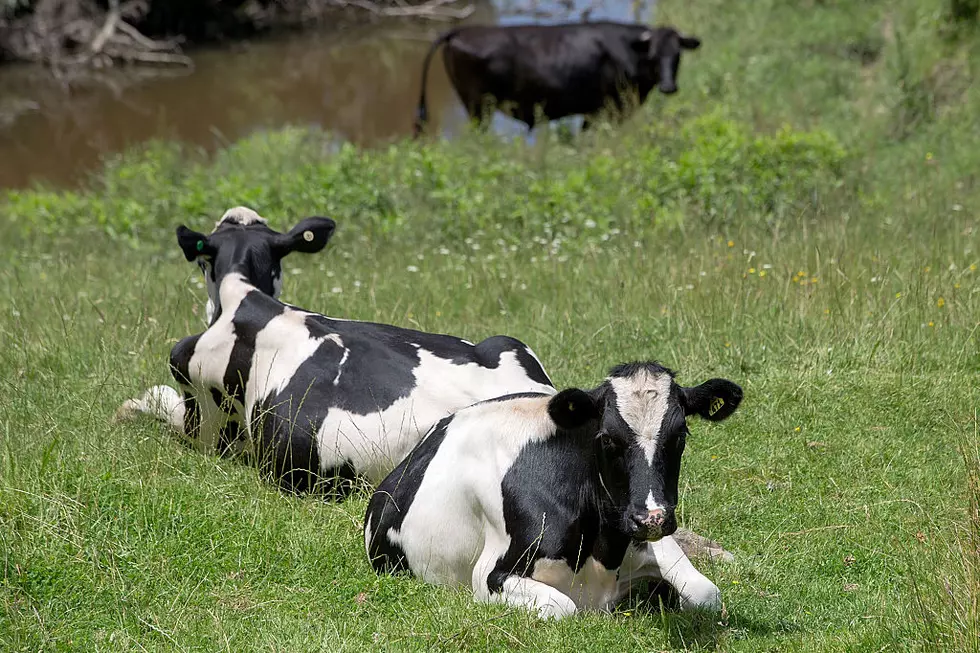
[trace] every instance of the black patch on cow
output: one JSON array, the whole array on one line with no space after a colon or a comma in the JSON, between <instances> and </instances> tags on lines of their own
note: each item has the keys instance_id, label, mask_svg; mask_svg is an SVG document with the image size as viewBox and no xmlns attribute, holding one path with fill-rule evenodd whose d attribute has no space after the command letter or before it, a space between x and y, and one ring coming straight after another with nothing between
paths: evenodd
<instances>
[{"instance_id":1,"label":"black patch on cow","mask_svg":"<svg viewBox=\"0 0 980 653\"><path fill-rule=\"evenodd\" d=\"M256 451L257 465L261 473L274 482L285 492L300 494L312 491L319 480L319 456L315 440L315 427L293 418L290 401L280 405L269 399L256 403L252 411L253 433L258 433Z\"/></svg>"},{"instance_id":2,"label":"black patch on cow","mask_svg":"<svg viewBox=\"0 0 980 653\"><path fill-rule=\"evenodd\" d=\"M185 386L191 386L192 382L190 378L189 369L189 364L201 335L201 334L186 337L182 339L171 349L170 356L170 367L171 373L178 385Z\"/></svg>"},{"instance_id":3,"label":"black patch on cow","mask_svg":"<svg viewBox=\"0 0 980 653\"><path fill-rule=\"evenodd\" d=\"M336 320L318 314L309 314L305 319L310 338L320 338L332 334L338 335L349 353L336 386L331 385L338 372L337 366L324 360L319 351L300 367L297 381L305 391L312 388L311 382L319 379L317 386L328 379L331 383L316 400L358 415L367 415L386 410L397 401L410 395L416 386L414 371L420 363L419 348L455 365L476 364L489 369L499 368L501 355L512 350L528 377L539 383L552 385L544 371L521 341L507 336L494 336L474 345L454 336L428 333L385 324Z\"/></svg>"},{"instance_id":4,"label":"black patch on cow","mask_svg":"<svg viewBox=\"0 0 980 653\"><path fill-rule=\"evenodd\" d=\"M340 501L349 497L356 487L359 476L349 460L340 465L324 471L319 472L313 491L323 495L326 499Z\"/></svg>"},{"instance_id":5,"label":"black patch on cow","mask_svg":"<svg viewBox=\"0 0 980 653\"><path fill-rule=\"evenodd\" d=\"M408 572L410 568L404 552L399 546L388 539L388 532L392 529L401 529L404 518L411 506L429 466L444 440L453 415L441 420L412 451L382 482L372 496L365 515L365 525L369 522L372 529L367 544L369 558L376 573Z\"/></svg>"},{"instance_id":6,"label":"black patch on cow","mask_svg":"<svg viewBox=\"0 0 980 653\"><path fill-rule=\"evenodd\" d=\"M171 349L169 365L171 373L181 391L185 408L184 421L184 432L188 441L192 441L198 437L200 429L200 411L196 400L190 389L191 383L189 371L189 364L201 335L192 335L182 339Z\"/></svg>"},{"instance_id":7,"label":"black patch on cow","mask_svg":"<svg viewBox=\"0 0 980 653\"><path fill-rule=\"evenodd\" d=\"M610 369L608 376L614 378L626 378L634 376L643 371L653 375L658 375L667 374L673 379L675 375L673 371L665 367L656 361L643 361L641 362L630 362L617 365Z\"/></svg>"},{"instance_id":8,"label":"black patch on cow","mask_svg":"<svg viewBox=\"0 0 980 653\"><path fill-rule=\"evenodd\" d=\"M550 396L543 393L531 392L523 392L521 393L515 393L491 398L475 402L472 406L510 401L514 399L546 397Z\"/></svg>"},{"instance_id":9,"label":"black patch on cow","mask_svg":"<svg viewBox=\"0 0 980 653\"><path fill-rule=\"evenodd\" d=\"M554 387L552 382L540 364L530 352L527 346L521 341L509 336L497 335L482 341L475 346L475 353L479 361L483 366L493 369L498 368L502 354L509 352L514 352L520 365L529 378L535 382Z\"/></svg>"},{"instance_id":10,"label":"black patch on cow","mask_svg":"<svg viewBox=\"0 0 980 653\"><path fill-rule=\"evenodd\" d=\"M503 509L507 533L511 538L510 546L488 577L488 586L491 592L500 592L504 581L510 575L531 576L538 558L561 559L577 572L591 555L608 569L619 568L630 542L627 535L603 528L602 499L592 447L598 426L594 420L584 426L571 430L559 429L555 435L543 441L528 443L522 450L502 480Z\"/></svg>"},{"instance_id":11,"label":"black patch on cow","mask_svg":"<svg viewBox=\"0 0 980 653\"><path fill-rule=\"evenodd\" d=\"M252 290L246 294L239 304L232 320L234 343L223 378L223 385L227 394L241 405L245 404L245 388L249 379L257 334L265 328L271 320L283 314L286 309L282 304L271 297L257 290Z\"/></svg>"}]
</instances>

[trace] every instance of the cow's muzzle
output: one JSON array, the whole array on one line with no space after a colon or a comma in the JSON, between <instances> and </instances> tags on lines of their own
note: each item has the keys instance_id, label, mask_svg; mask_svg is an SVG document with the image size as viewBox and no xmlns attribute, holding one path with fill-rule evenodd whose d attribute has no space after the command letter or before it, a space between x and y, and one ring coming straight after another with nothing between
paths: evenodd
<instances>
[{"instance_id":1,"label":"cow's muzzle","mask_svg":"<svg viewBox=\"0 0 980 653\"><path fill-rule=\"evenodd\" d=\"M658 88L659 88L660 92L666 95L672 95L678 91L676 84L672 83L661 83Z\"/></svg>"},{"instance_id":2,"label":"cow's muzzle","mask_svg":"<svg viewBox=\"0 0 980 653\"><path fill-rule=\"evenodd\" d=\"M674 533L677 527L674 512L658 508L651 510L633 514L631 518L632 526L634 530L632 536L634 540L656 541Z\"/></svg>"}]
</instances>

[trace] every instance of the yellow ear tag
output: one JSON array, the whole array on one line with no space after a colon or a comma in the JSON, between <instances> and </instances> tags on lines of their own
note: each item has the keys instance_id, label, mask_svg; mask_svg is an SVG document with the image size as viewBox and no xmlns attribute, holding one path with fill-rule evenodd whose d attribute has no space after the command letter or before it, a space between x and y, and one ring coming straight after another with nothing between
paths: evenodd
<instances>
[{"instance_id":1,"label":"yellow ear tag","mask_svg":"<svg viewBox=\"0 0 980 653\"><path fill-rule=\"evenodd\" d=\"M718 412L724 405L724 401L721 397L717 397L713 399L709 409L709 416L712 416Z\"/></svg>"},{"instance_id":2,"label":"yellow ear tag","mask_svg":"<svg viewBox=\"0 0 980 653\"><path fill-rule=\"evenodd\" d=\"M573 412L575 409L575 405L573 402L569 402L568 407L569 412Z\"/></svg>"},{"instance_id":3,"label":"yellow ear tag","mask_svg":"<svg viewBox=\"0 0 980 653\"><path fill-rule=\"evenodd\" d=\"M308 230L303 232L303 236L304 240L308 242L312 242L314 239L314 235L312 231Z\"/></svg>"}]
</instances>

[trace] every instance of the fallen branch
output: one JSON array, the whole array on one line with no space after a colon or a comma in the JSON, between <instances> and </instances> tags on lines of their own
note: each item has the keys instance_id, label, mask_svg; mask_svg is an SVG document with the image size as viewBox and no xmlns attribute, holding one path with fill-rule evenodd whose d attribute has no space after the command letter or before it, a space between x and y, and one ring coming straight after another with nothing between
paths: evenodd
<instances>
[{"instance_id":1,"label":"fallen branch","mask_svg":"<svg viewBox=\"0 0 980 653\"><path fill-rule=\"evenodd\" d=\"M337 6L346 7L357 7L368 11L375 15L385 17L418 17L437 20L461 20L469 16L475 11L475 7L468 5L458 9L450 8L445 5L454 4L457 0L434 0L418 5L405 5L393 7L383 7L370 0L334 0Z\"/></svg>"},{"instance_id":2,"label":"fallen branch","mask_svg":"<svg viewBox=\"0 0 980 653\"><path fill-rule=\"evenodd\" d=\"M120 20L120 13L118 0L110 0L109 4L110 8L107 18L102 28L90 44L90 56L93 56L101 52L105 44L113 34L115 32L117 24Z\"/></svg>"}]
</instances>

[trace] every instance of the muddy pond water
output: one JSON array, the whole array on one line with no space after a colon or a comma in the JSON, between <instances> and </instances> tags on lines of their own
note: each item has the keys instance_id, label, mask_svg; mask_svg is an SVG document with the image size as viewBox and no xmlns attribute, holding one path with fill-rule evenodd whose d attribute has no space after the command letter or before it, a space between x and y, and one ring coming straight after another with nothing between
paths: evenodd
<instances>
[{"instance_id":1,"label":"muddy pond water","mask_svg":"<svg viewBox=\"0 0 980 653\"><path fill-rule=\"evenodd\" d=\"M150 139L178 140L212 151L254 132L289 125L316 125L361 146L371 147L410 135L420 88L421 66L431 40L451 24L442 22L403 22L353 29L322 29L192 52L195 65L192 70L138 77L131 71L113 70L67 89L38 68L15 66L0 68L0 188L28 187L38 183L57 187L75 186L97 170L103 157ZM463 24L542 23L577 19L591 6L591 19L631 20L639 8L630 0L553 0L537 3L532 13L522 6L478 3ZM432 63L427 90L431 130L451 139L466 127L466 116L446 78L440 55ZM492 129L502 133L523 133L523 126L497 114ZM653 13L648 2L641 15Z\"/></svg>"}]
</instances>

